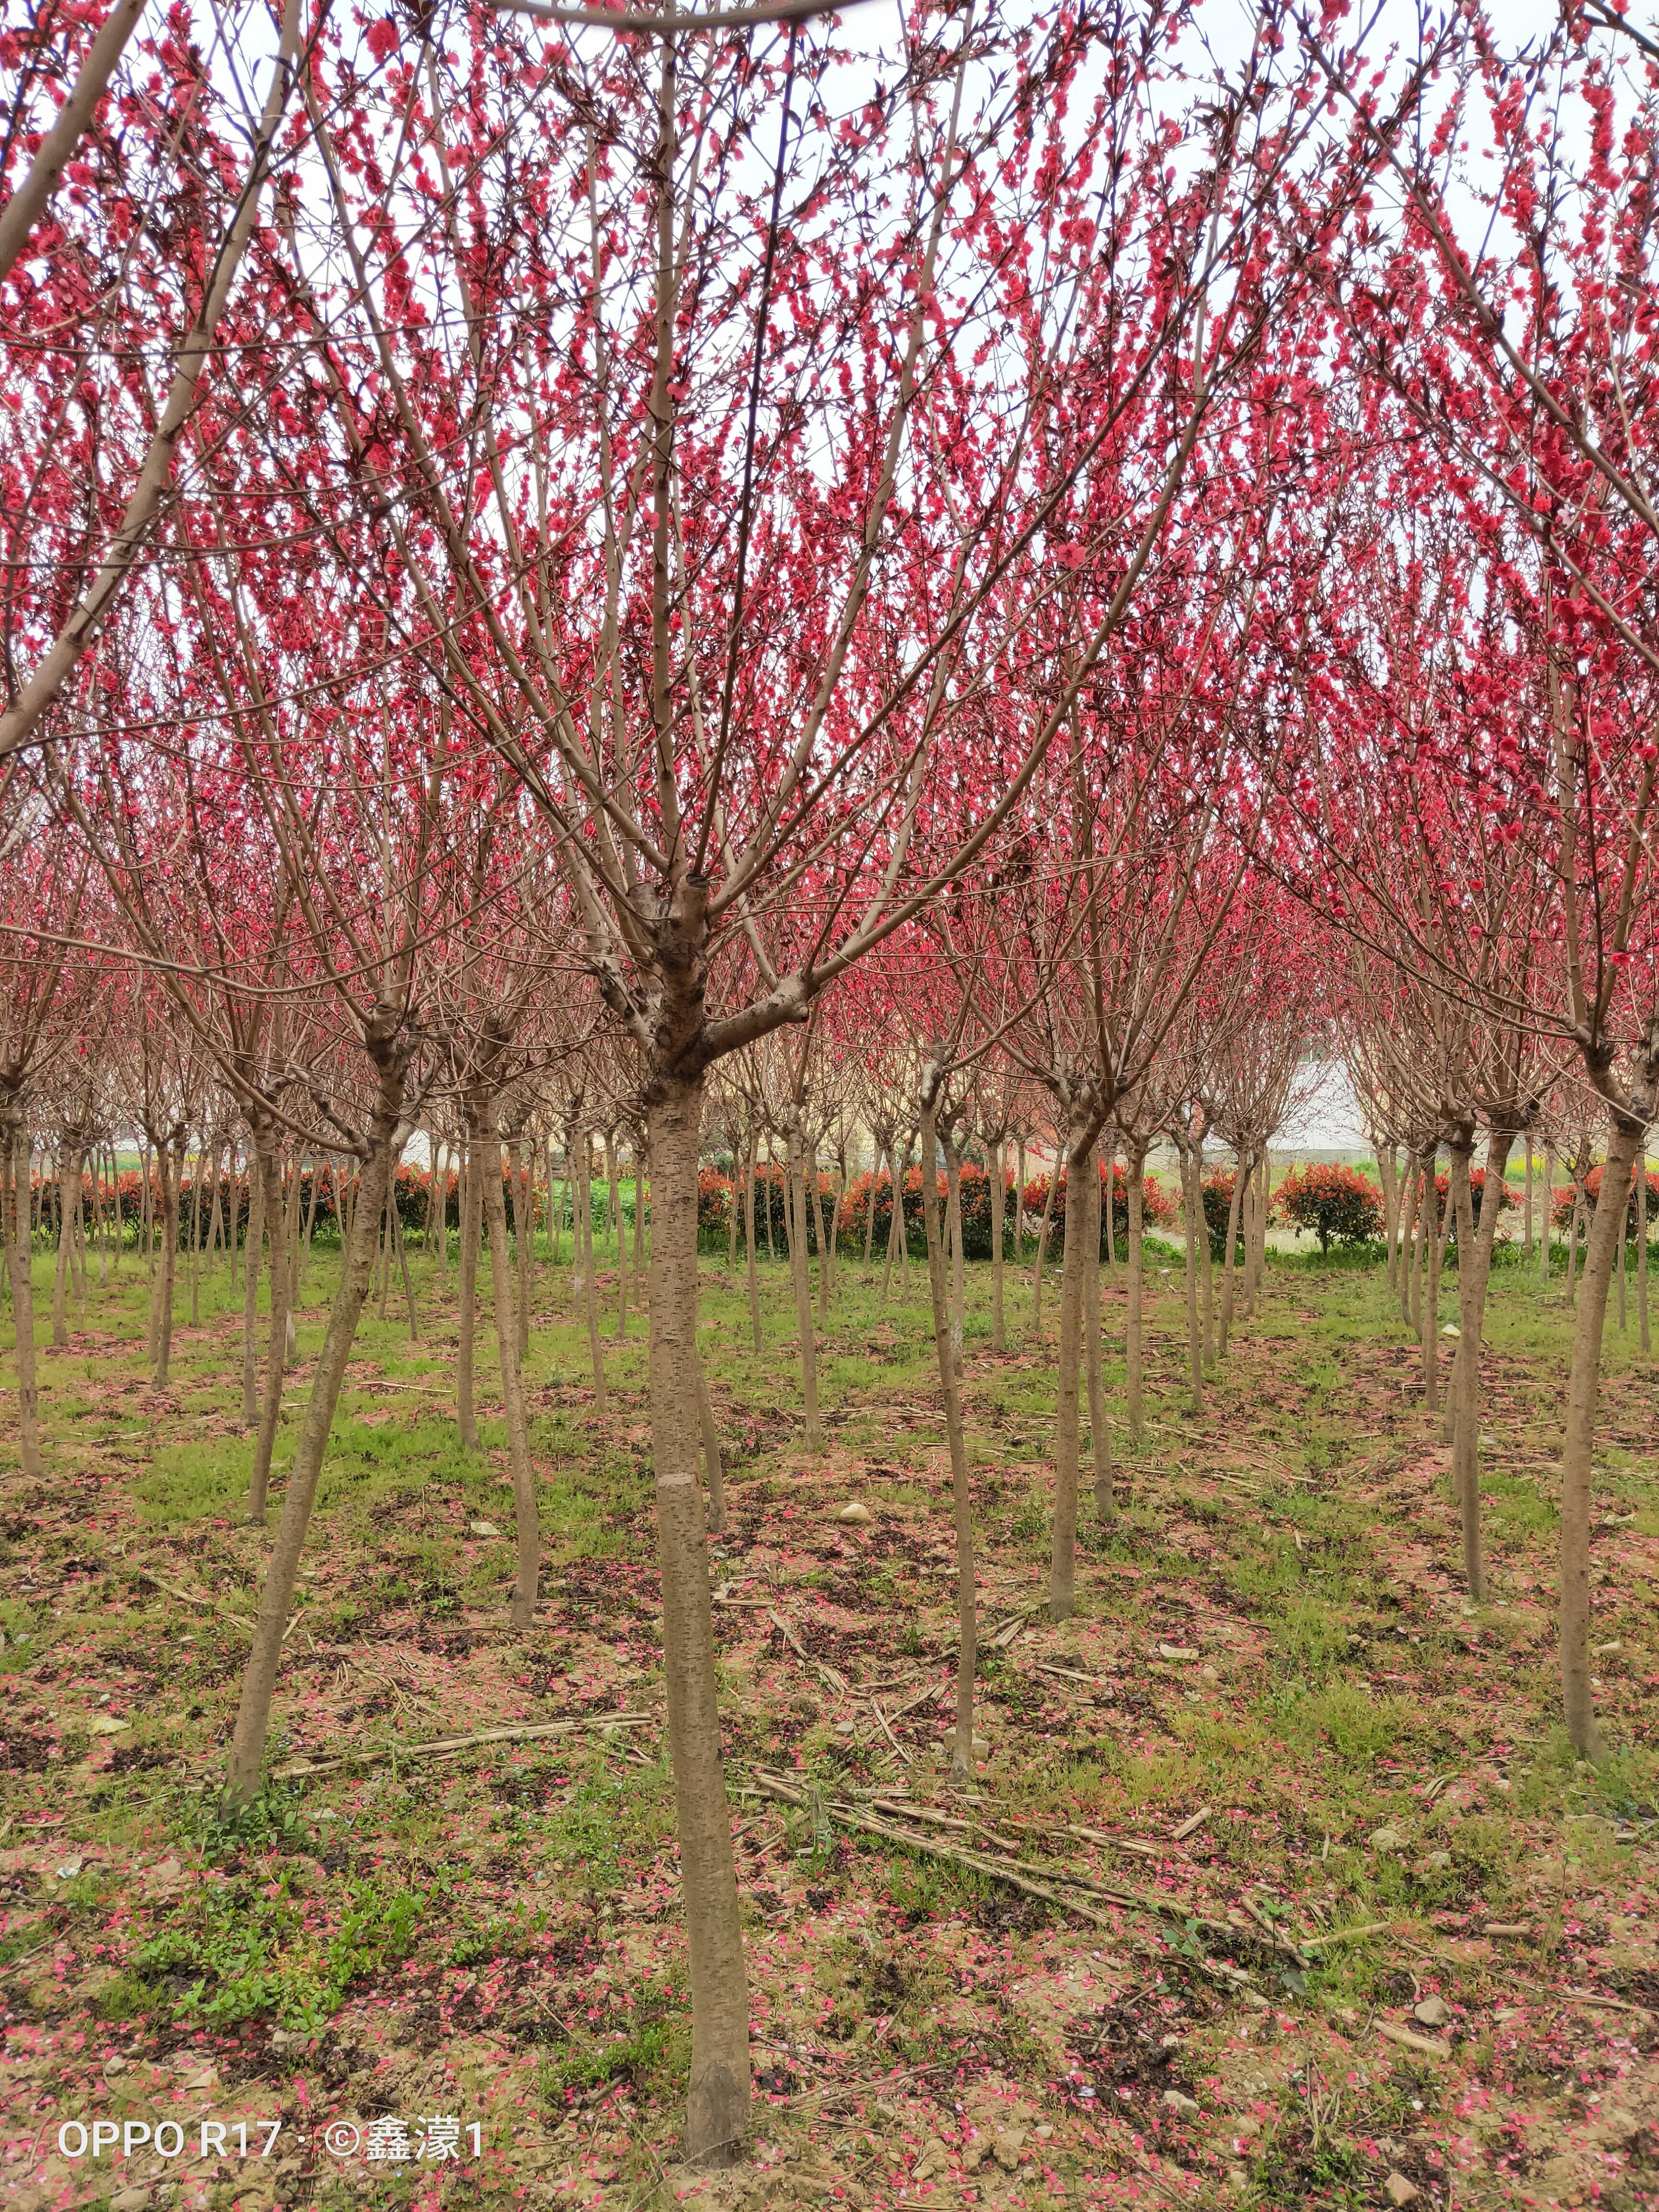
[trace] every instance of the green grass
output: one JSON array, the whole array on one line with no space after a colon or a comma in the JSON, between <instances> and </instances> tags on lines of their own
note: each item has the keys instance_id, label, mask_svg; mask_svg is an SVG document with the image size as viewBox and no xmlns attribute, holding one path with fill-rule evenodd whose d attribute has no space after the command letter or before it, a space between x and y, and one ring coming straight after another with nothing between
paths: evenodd
<instances>
[{"instance_id":1,"label":"green grass","mask_svg":"<svg viewBox=\"0 0 1659 2212\"><path fill-rule=\"evenodd\" d=\"M981 1659L976 1694L994 1746L981 1809L1157 1840L1201 1804L1210 1826L1166 1878L1219 1912L1245 1896L1292 1929L1387 1919L1410 1936L1341 1945L1278 1994L1304 2039L1330 2034L1340 2008L1393 2009L1402 1958L1435 1957L1441 1916L1516 1917L1537 1911L1528 1876L1549 1856L1615 1898L1641 1861L1614 1825L1659 1816L1659 1759L1649 1747L1639 1656L1654 1592L1607 1543L1596 1632L1631 1654L1605 1662L1614 1759L1582 1774L1559 1731L1549 1632L1562 1383L1572 1316L1560 1288L1508 1267L1492 1283L1483 1492L1494 1604L1465 1613L1440 1431L1410 1393L1414 1363L1380 1271L1301 1254L1271 1260L1267 1295L1194 1421L1188 1412L1182 1276L1148 1276L1146 1443L1129 1450L1118 1330L1123 1271L1106 1274L1108 1413L1124 1503L1109 1526L1093 1516L1085 1418L1078 1618ZM96 1348L49 1349L50 1261L34 1264L48 1484L27 1496L0 1440L0 1623L9 1692L56 1716L63 1757L3 1778L4 1810L105 1856L15 1899L0 1946L55 2033L140 2052L201 2035L240 2053L277 2027L393 2057L480 2045L516 2086L501 2101L569 2147L627 2108L612 2155L619 2208L653 2186L644 2149L671 2141L690 2058L685 1962L673 1889L674 1797L660 1735L561 1738L434 1767L360 1761L225 1819L214 1797L268 1540L240 1525L251 1449L239 1423L240 1302L219 1264L202 1275L198 1331L182 1283L170 1394L153 1397L143 1355L145 1271L131 1252L88 1310ZM399 1295L366 1315L320 1486L272 1760L296 1737L364 1750L514 1716L660 1702L644 1325L631 1275L629 1334L617 1343L614 1281L601 1291L611 1419L598 1420L566 1237L556 1271L539 1239L527 1380L548 1605L529 1644L506 1633L513 1514L485 1270L477 1350L480 1449L460 1447L452 1404L456 1267L411 1249L422 1336L411 1345ZM954 1590L921 1563L951 1529L924 1278L915 1266L887 1297L844 1255L819 1370L833 1458L810 1467L786 1413L800 1403L788 1272L763 1262L763 1350L752 1352L743 1267L727 1279L721 1250L702 1255L699 1338L727 1448L735 1531L717 1568L750 1607L717 1613L728 1778L793 1760L820 1800L881 1774L946 1805L931 1722L904 1772L878 1740L849 1752L840 1715L874 1738L862 1689L846 1704L769 1637L768 1607L852 1621L835 1663L858 1683L949 1666ZM1060 1967L1182 1991L1186 2078L1266 2066L1233 1996L1205 1977L1201 1947L1074 1923L976 1874L744 1798L740 1891L758 2013L781 2039L814 2038L856 2080L973 2046L1056 2126L1054 2170L1091 2172L1048 2088L1066 2063L1038 1995ZM1045 1346L1030 1340L1031 1285L1009 1267L1006 1358L989 1354L989 1269L969 1269L966 1415L988 1613L1042 1590L1048 1553L1058 1279L1044 1290ZM1317 2141L1285 2067L1241 2195L1204 2148L1191 2170L1230 2202L1375 2203L1379 2175L1357 2148L1366 2131L1420 2130L1455 2098L1364 2053L1367 2077ZM1597 1510L1633 1514L1632 1539L1659 1533L1659 1456L1632 1292L1632 1328L1609 1330ZM813 2102L769 2108L769 2130L850 2172L845 2120ZM301 1363L320 1345L338 1254L313 1250L297 1333ZM119 1765L96 1766L93 1696L110 1684L131 1714ZM1443 1812L1422 1796L1430 1777L1498 1772L1511 1789ZM837 1548L830 1510L854 1492L877 1513L874 1540ZM167 1853L187 1878L155 1898L116 1871ZM308 1379L293 1377L275 1455L278 1507ZM1098 1871L1132 1886L1151 1879L1133 1854L1108 1850ZM957 2022L963 1962L996 1993ZM1474 1963L1459 1986L1495 2005L1502 1967ZM1218 1679L1154 1656L1158 1643L1198 1648ZM1369 1846L1384 1824L1409 1834L1401 1853ZM1562 1923L1538 1914L1545 1973ZM1081 1685L1035 1671L1033 1656L1084 1675Z\"/></svg>"}]
</instances>

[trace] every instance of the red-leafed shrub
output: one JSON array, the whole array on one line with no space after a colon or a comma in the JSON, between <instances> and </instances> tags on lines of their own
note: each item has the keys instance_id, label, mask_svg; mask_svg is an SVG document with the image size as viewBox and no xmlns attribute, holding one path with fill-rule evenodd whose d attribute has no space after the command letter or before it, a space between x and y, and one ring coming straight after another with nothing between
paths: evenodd
<instances>
[{"instance_id":1,"label":"red-leafed shrub","mask_svg":"<svg viewBox=\"0 0 1659 2212\"><path fill-rule=\"evenodd\" d=\"M1368 1179L1353 1169L1336 1164L1311 1164L1288 1174L1273 1195L1273 1213L1300 1233L1307 1230L1319 1236L1322 1253L1328 1254L1333 1238L1340 1244L1357 1245L1374 1241L1383 1235L1385 1217L1381 1193Z\"/></svg>"},{"instance_id":2,"label":"red-leafed shrub","mask_svg":"<svg viewBox=\"0 0 1659 2212\"><path fill-rule=\"evenodd\" d=\"M1212 1255L1218 1261L1224 1256L1227 1227L1236 1178L1235 1170L1218 1170L1203 1178L1201 1188L1205 1222Z\"/></svg>"},{"instance_id":3,"label":"red-leafed shrub","mask_svg":"<svg viewBox=\"0 0 1659 2212\"><path fill-rule=\"evenodd\" d=\"M892 1184L890 1174L885 1171L874 1177L868 1172L851 1180L842 1197L837 1221L837 1239L862 1253L869 1211L873 1200L875 1215L872 1250L883 1255L892 1233ZM907 1249L918 1255L925 1253L925 1228L921 1209L921 1176L919 1166L907 1170L902 1197L903 1230ZM939 1178L943 1191L945 1177Z\"/></svg>"},{"instance_id":4,"label":"red-leafed shrub","mask_svg":"<svg viewBox=\"0 0 1659 2212\"><path fill-rule=\"evenodd\" d=\"M1551 1217L1556 1226L1565 1229L1571 1222L1576 1194L1572 1185L1553 1191ZM1645 1215L1648 1222L1659 1218L1659 1176L1650 1172L1645 1176ZM1633 1182L1626 1207L1626 1241L1633 1241L1638 1234L1638 1194ZM1585 1179L1585 1188L1592 1212L1599 1200L1604 1173L1603 1166L1598 1165L1591 1169Z\"/></svg>"},{"instance_id":5,"label":"red-leafed shrub","mask_svg":"<svg viewBox=\"0 0 1659 2212\"><path fill-rule=\"evenodd\" d=\"M1212 1255L1218 1261L1224 1256L1236 1176L1233 1170L1217 1170L1203 1179L1202 1188L1205 1220ZM1244 1232L1242 1217L1236 1233L1238 1249L1242 1251Z\"/></svg>"},{"instance_id":6,"label":"red-leafed shrub","mask_svg":"<svg viewBox=\"0 0 1659 2212\"><path fill-rule=\"evenodd\" d=\"M1150 1230L1173 1224L1178 1212L1176 1200L1154 1175L1145 1175L1142 1184L1143 1226ZM1126 1239L1128 1232L1128 1200L1127 1172L1121 1163L1115 1164L1111 1200L1113 1234L1117 1240ZM1067 1178L1063 1169L1057 1181L1048 1233L1049 1251L1059 1254L1064 1247L1064 1214ZM1027 1213L1034 1221L1040 1220L1048 1190L1048 1176L1038 1176L1027 1185L1024 1201ZM1106 1250L1105 1205L1107 1171L1103 1164L1099 1169L1102 1188L1102 1254Z\"/></svg>"},{"instance_id":7,"label":"red-leafed shrub","mask_svg":"<svg viewBox=\"0 0 1659 2212\"><path fill-rule=\"evenodd\" d=\"M742 1172L729 1179L714 1168L704 1168L699 1176L699 1236L711 1245L729 1241L730 1208L737 1209L739 1246L743 1240L745 1202ZM772 1243L781 1255L788 1250L788 1204L787 1170L782 1164L756 1163L754 1200L756 1245L758 1252L767 1242L769 1211L770 1215ZM833 1177L820 1172L817 1179L817 1204L808 1204L807 1246L814 1253L818 1245L818 1207L823 1205L827 1213L834 1189Z\"/></svg>"},{"instance_id":8,"label":"red-leafed shrub","mask_svg":"<svg viewBox=\"0 0 1659 2212\"><path fill-rule=\"evenodd\" d=\"M701 1170L698 1179L698 1231L700 1238L716 1239L728 1236L734 1196L732 1182L712 1167Z\"/></svg>"},{"instance_id":9,"label":"red-leafed shrub","mask_svg":"<svg viewBox=\"0 0 1659 2212\"><path fill-rule=\"evenodd\" d=\"M1435 1179L1437 1226L1444 1227L1448 1207L1451 1206L1449 1174L1439 1173ZM1469 1177L1473 1216L1477 1229L1480 1220L1486 1177L1485 1168L1471 1170ZM1521 1200L1505 1181L1499 1185L1499 1212L1516 1210L1521 1205ZM1456 1228L1454 1207L1451 1230L1452 1240L1455 1242Z\"/></svg>"},{"instance_id":10,"label":"red-leafed shrub","mask_svg":"<svg viewBox=\"0 0 1659 2212\"><path fill-rule=\"evenodd\" d=\"M992 1248L992 1184L988 1170L976 1162L962 1163L959 1184L964 1255L970 1260L989 1259ZM838 1222L840 1239L862 1251L873 1178L867 1173L853 1180L843 1196ZM922 1213L921 1169L914 1166L906 1174L902 1201L907 1247L919 1255L926 1255L926 1229ZM890 1233L892 1198L890 1176L884 1172L873 1179L875 1213L874 1249L884 1252ZM1004 1254L1012 1252L1014 1184L1012 1176L1005 1183ZM949 1180L942 1171L937 1178L942 1220Z\"/></svg>"}]
</instances>

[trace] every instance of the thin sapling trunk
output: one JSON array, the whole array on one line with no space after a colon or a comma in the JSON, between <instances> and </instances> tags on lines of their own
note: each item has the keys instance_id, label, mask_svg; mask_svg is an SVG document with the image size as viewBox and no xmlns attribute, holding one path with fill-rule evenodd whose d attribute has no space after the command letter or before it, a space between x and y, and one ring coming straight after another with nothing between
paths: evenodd
<instances>
[{"instance_id":1,"label":"thin sapling trunk","mask_svg":"<svg viewBox=\"0 0 1659 2212\"><path fill-rule=\"evenodd\" d=\"M1144 1443L1144 1380L1142 1297L1144 1271L1144 1186L1145 1150L1132 1146L1127 1152L1127 1296L1126 1315L1126 1392L1127 1419L1133 1449L1138 1451Z\"/></svg>"},{"instance_id":2,"label":"thin sapling trunk","mask_svg":"<svg viewBox=\"0 0 1659 2212\"><path fill-rule=\"evenodd\" d=\"M503 1182L500 1172L486 1172L483 1177L483 1200L489 1213L489 1238L495 1332L514 1498L517 1546L517 1573L511 1616L514 1629L526 1632L532 1624L538 1596L539 1541L535 1477L530 1457L520 1371ZM499 1162L498 1148L492 1135L484 1150Z\"/></svg>"},{"instance_id":3,"label":"thin sapling trunk","mask_svg":"<svg viewBox=\"0 0 1659 2212\"><path fill-rule=\"evenodd\" d=\"M973 1775L973 1697L976 1654L976 1575L967 1459L957 1382L957 1370L936 1173L930 1169L938 1150L937 1097L930 1096L922 1115L923 1191L922 1200L936 1361L940 1378L951 1465L954 1528L957 1558L959 1648L957 1674L956 1722L951 1753L950 1778L953 1784L967 1786ZM952 1150L946 1137L947 1161Z\"/></svg>"},{"instance_id":4,"label":"thin sapling trunk","mask_svg":"<svg viewBox=\"0 0 1659 2212\"><path fill-rule=\"evenodd\" d=\"M256 1437L250 1483L248 1516L250 1525L263 1526L265 1522L269 1480L282 1405L289 1308L287 1238L280 1234L270 1237L270 1315L264 1387ZM274 1223L281 1218L280 1168L274 1133L256 1132L256 1164L264 1217ZM255 1269L258 1255L249 1253L250 1273Z\"/></svg>"},{"instance_id":5,"label":"thin sapling trunk","mask_svg":"<svg viewBox=\"0 0 1659 2212\"><path fill-rule=\"evenodd\" d=\"M756 1190L758 1133L752 1126L749 1133L746 1152L744 1188L746 1284L754 1352L758 1355L762 1349L762 1334L756 1243Z\"/></svg>"},{"instance_id":6,"label":"thin sapling trunk","mask_svg":"<svg viewBox=\"0 0 1659 2212\"><path fill-rule=\"evenodd\" d=\"M26 1479L39 1480L43 1473L40 1445L39 1407L32 1279L32 1231L29 1175L30 1147L21 1109L12 1107L0 1121L0 1169L5 1176L4 1229L10 1278L18 1376L18 1406L21 1471Z\"/></svg>"},{"instance_id":7,"label":"thin sapling trunk","mask_svg":"<svg viewBox=\"0 0 1659 2212\"><path fill-rule=\"evenodd\" d=\"M1006 1191L1004 1143L1000 1139L991 1150L990 1170L991 1178L992 1352L998 1356L1006 1350L1004 1311L1004 1234Z\"/></svg>"},{"instance_id":8,"label":"thin sapling trunk","mask_svg":"<svg viewBox=\"0 0 1659 2212\"><path fill-rule=\"evenodd\" d=\"M662 1603L667 1735L674 1784L693 2019L686 2150L692 2159L722 2153L746 2133L750 2100L749 2000L732 1841L732 1820L720 1754L708 1537L697 1466L701 1371L697 1345L697 1170L702 1102L702 1081L669 1079L657 1084L649 1103L648 1141L655 1212L648 1270L648 1360Z\"/></svg>"},{"instance_id":9,"label":"thin sapling trunk","mask_svg":"<svg viewBox=\"0 0 1659 2212\"><path fill-rule=\"evenodd\" d=\"M457 1407L460 1443L466 1450L478 1449L475 1395L477 1267L479 1255L483 1167L481 1143L476 1128L469 1128L463 1157L459 1255L459 1339L457 1364Z\"/></svg>"},{"instance_id":10,"label":"thin sapling trunk","mask_svg":"<svg viewBox=\"0 0 1659 2212\"><path fill-rule=\"evenodd\" d=\"M1604 1758L1605 1749L1595 1719L1591 1686L1589 1549L1593 1472L1592 1456L1604 1327L1616 1247L1624 1234L1624 1216L1611 1197L1628 1178L1644 1133L1624 1115L1615 1115L1604 1168L1602 1188L1610 1197L1591 1217L1573 1337L1562 1469L1559 1632L1564 1715L1569 1736L1580 1756L1594 1762Z\"/></svg>"},{"instance_id":11,"label":"thin sapling trunk","mask_svg":"<svg viewBox=\"0 0 1659 2212\"><path fill-rule=\"evenodd\" d=\"M1093 1159L1094 1133L1075 1123L1062 1156L1066 1167L1056 1419L1055 1481L1049 1586L1049 1618L1056 1622L1070 1618L1074 1609L1076 1534L1079 1472L1079 1396L1081 1337L1087 1268L1085 1226L1088 1211L1085 1174Z\"/></svg>"},{"instance_id":12,"label":"thin sapling trunk","mask_svg":"<svg viewBox=\"0 0 1659 2212\"><path fill-rule=\"evenodd\" d=\"M258 1794L283 1644L334 1413L374 1271L381 1212L389 1182L401 1084L382 1076L383 1107L378 1111L349 1245L313 1377L258 1609L228 1761L226 1796L232 1803L248 1804Z\"/></svg>"},{"instance_id":13,"label":"thin sapling trunk","mask_svg":"<svg viewBox=\"0 0 1659 2212\"><path fill-rule=\"evenodd\" d=\"M787 1132L787 1159L792 1210L789 1235L804 1397L805 1449L815 1455L823 1449L823 1437L819 1416L815 1333L808 1262L805 1214L807 1203L802 1143L798 1124L792 1124Z\"/></svg>"},{"instance_id":14,"label":"thin sapling trunk","mask_svg":"<svg viewBox=\"0 0 1659 2212\"><path fill-rule=\"evenodd\" d=\"M1083 1323L1086 1381L1090 1410L1094 1498L1097 1515L1104 1522L1115 1518L1115 1504L1109 1427L1104 1400L1101 1302L1102 1286L1101 1255L1103 1196L1097 1149L1088 1163L1085 1183L1088 1201Z\"/></svg>"}]
</instances>

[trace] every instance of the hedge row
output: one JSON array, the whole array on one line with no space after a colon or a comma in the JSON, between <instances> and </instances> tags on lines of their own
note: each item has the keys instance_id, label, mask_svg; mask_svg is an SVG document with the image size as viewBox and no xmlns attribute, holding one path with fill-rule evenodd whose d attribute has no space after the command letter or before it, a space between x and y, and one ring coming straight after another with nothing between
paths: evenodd
<instances>
[{"instance_id":1,"label":"hedge row","mask_svg":"<svg viewBox=\"0 0 1659 2212\"><path fill-rule=\"evenodd\" d=\"M339 1233L341 1193L350 1187L351 1176L326 1166L317 1171L308 1164L301 1170L300 1199L302 1222L310 1216L315 1193L314 1230L326 1237ZM137 1230L143 1218L143 1182L139 1170L123 1170L113 1182L103 1176L97 1182L98 1201L107 1225L112 1206L123 1232ZM433 1170L404 1163L396 1171L394 1190L398 1218L407 1231L424 1230L433 1187ZM249 1218L252 1182L245 1164L233 1178L221 1172L216 1185L222 1225L234 1210L239 1240L245 1237ZM58 1218L59 1178L36 1175L31 1182L37 1231ZM195 1196L195 1176L187 1172L181 1180L179 1196L180 1246L188 1247ZM447 1170L441 1195L445 1218L450 1229L459 1229L459 1175ZM596 1233L607 1234L609 1186L596 1182L592 1195ZM503 1199L510 1229L516 1226L518 1176L502 1169ZM94 1183L91 1173L82 1173L82 1223L88 1238L92 1233ZM206 1243L216 1182L206 1174L202 1177L200 1234ZM546 1227L547 1191L536 1188L532 1208L536 1226ZM632 1219L632 1206L623 1199L618 1208L625 1224ZM562 1208L565 1204L562 1182L556 1193ZM151 1205L160 1202L152 1181Z\"/></svg>"}]
</instances>

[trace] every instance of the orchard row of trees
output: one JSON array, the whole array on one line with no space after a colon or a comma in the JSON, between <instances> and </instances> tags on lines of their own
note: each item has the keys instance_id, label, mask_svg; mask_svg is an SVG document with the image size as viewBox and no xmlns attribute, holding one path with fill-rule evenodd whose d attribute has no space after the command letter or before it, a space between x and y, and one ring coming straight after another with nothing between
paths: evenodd
<instances>
[{"instance_id":1,"label":"orchard row of trees","mask_svg":"<svg viewBox=\"0 0 1659 2212\"><path fill-rule=\"evenodd\" d=\"M1659 1105L1659 635L1651 588L1659 46L1602 0L1567 0L1559 30L1508 52L1500 14L1425 18L1408 52L1371 52L1340 1L1257 0L1242 52L1193 0L1110 0L1103 9L921 1L891 53L860 56L849 23L810 7L668 11L471 0L367 19L331 0L50 7L6 31L0 51L0 1120L24 1464L38 1468L27 1164L42 1133L70 1182L126 1129L145 1146L158 1289L153 1352L165 1378L186 1162L241 1159L253 1512L263 1515L310 1189L338 1171L344 1255L270 1546L227 1785L258 1789L272 1688L340 1385L366 1300L404 1277L393 1178L417 1134L461 1166L458 1413L470 1427L477 1267L488 1262L518 1514L520 1625L537 1602L535 1474L521 1392L531 1242L507 1227L561 1161L618 1146L649 1164L649 1259L635 1215L624 1286L644 1266L665 1655L695 2026L687 2148L712 2154L743 2133L748 2108L748 2005L719 1740L701 1456L717 1461L696 1343L700 1170L777 1142L791 1230L808 1445L817 1443L808 1167L861 1126L901 1185L914 1160L951 1450L962 1632L955 1766L970 1759L975 1619L970 1503L960 1395L963 1165L971 1133L988 1168L1000 1342L1006 1175L1039 1125L1060 1157L1042 1221L1060 1252L1050 1608L1070 1610L1085 1411L1097 1510L1115 1510L1099 1344L1102 1158L1120 1159L1132 1440L1141 1423L1148 1152L1172 1142L1187 1219L1202 1218L1206 1146L1235 1162L1218 1267L1187 1240L1190 1396L1200 1413L1240 1302L1259 1295L1270 1148L1310 1047L1340 1052L1372 1118L1391 1267L1436 1390L1439 1238L1455 1231L1460 1335L1449 1406L1467 1571L1480 1588L1479 1347L1498 1208L1479 1206L1473 1162L1501 1185L1537 1137L1571 1170L1585 1233L1562 1467L1563 1709L1576 1744L1599 1752L1590 1694L1588 1538L1597 1378L1625 1208ZM598 1386L592 1176L565 1173ZM270 1285L262 1364L252 1287L258 1254Z\"/></svg>"}]
</instances>

